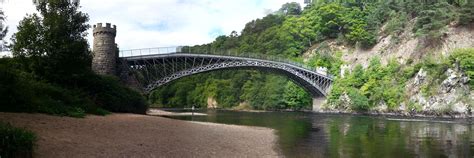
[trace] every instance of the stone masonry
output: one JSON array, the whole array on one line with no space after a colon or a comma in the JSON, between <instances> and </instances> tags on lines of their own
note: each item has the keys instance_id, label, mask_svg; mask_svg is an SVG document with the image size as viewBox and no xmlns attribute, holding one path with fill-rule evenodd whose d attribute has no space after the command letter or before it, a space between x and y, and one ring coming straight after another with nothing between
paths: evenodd
<instances>
[{"instance_id":1,"label":"stone masonry","mask_svg":"<svg viewBox=\"0 0 474 158\"><path fill-rule=\"evenodd\" d=\"M101 23L97 23L99 24L93 26L93 34L94 38L93 47L93 53L92 70L96 73L102 75L116 75L116 64L118 56L117 50L117 46L115 42L116 32L116 26L113 24L113 28L110 23L106 23L105 28Z\"/></svg>"}]
</instances>

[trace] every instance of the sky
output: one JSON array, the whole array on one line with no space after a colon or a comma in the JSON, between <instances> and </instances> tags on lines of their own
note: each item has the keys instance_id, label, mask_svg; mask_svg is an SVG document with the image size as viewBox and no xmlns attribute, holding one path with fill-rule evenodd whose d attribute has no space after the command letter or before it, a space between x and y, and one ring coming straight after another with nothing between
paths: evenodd
<instances>
[{"instance_id":1,"label":"sky","mask_svg":"<svg viewBox=\"0 0 474 158\"><path fill-rule=\"evenodd\" d=\"M91 26L97 23L111 23L117 26L117 33L116 42L119 46L121 50L144 48L177 46L203 44L211 42L219 35L229 35L233 30L240 32L244 27L246 23L254 19L261 18L270 13L277 10L286 2L297 2L303 5L303 0L80 0L81 9L79 10L88 14L90 19L89 23ZM4 9L7 19L7 25L11 28L6 38L9 41L13 33L17 31L16 28L20 20L24 18L26 14L30 14L36 12L32 0L4 0L0 7ZM90 45L93 41L92 30L90 28L88 38Z\"/></svg>"}]
</instances>

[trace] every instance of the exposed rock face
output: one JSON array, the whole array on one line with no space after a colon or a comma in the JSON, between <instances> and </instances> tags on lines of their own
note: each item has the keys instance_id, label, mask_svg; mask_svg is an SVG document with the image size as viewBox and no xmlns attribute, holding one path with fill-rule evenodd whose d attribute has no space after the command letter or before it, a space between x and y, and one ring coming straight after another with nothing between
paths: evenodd
<instances>
[{"instance_id":1,"label":"exposed rock face","mask_svg":"<svg viewBox=\"0 0 474 158\"><path fill-rule=\"evenodd\" d=\"M327 112L350 112L351 110L350 108L352 104L352 101L348 94L346 92L339 97L339 103L338 105L332 104L327 104L323 105L322 111Z\"/></svg>"},{"instance_id":2,"label":"exposed rock face","mask_svg":"<svg viewBox=\"0 0 474 158\"><path fill-rule=\"evenodd\" d=\"M420 70L415 77L414 81L414 85L417 86L418 86L424 83L425 80L427 75L427 72L422 69L420 69Z\"/></svg>"},{"instance_id":3,"label":"exposed rock face","mask_svg":"<svg viewBox=\"0 0 474 158\"><path fill-rule=\"evenodd\" d=\"M344 78L351 73L351 68L358 64L367 67L371 58L376 56L381 58L381 64L387 64L390 60L394 59L403 65L420 62L425 58L429 56L438 57L448 57L455 49L462 48L469 48L474 47L474 31L473 27L458 27L454 24L449 25L444 32L443 41L438 45L429 45L422 39L415 36L412 30L415 25L416 19L413 19L407 23L404 31L397 35L384 34L385 26L382 27L378 40L376 45L369 49L363 49L356 47L345 45L333 39L322 42L311 47L303 56L308 59L323 49L333 52L339 51L342 52L342 60L350 65L341 65L340 77ZM437 115L449 113L458 115L474 117L471 113L471 108L474 107L474 92L470 90L468 85L469 79L456 65L445 72L446 79L436 81L436 83L428 83L431 79L428 72L422 69L416 74L416 76L407 82L406 90L404 95L406 98L396 109L390 109L386 108L386 103L381 102L370 110L372 112L378 112L382 113L391 112L395 112L405 114L435 114ZM323 109L327 111L344 112L350 112L351 102L350 98L346 95L342 95L338 101L338 105L325 105ZM429 94L423 94L424 88L431 89L435 89L435 91L430 91Z\"/></svg>"},{"instance_id":4,"label":"exposed rock face","mask_svg":"<svg viewBox=\"0 0 474 158\"><path fill-rule=\"evenodd\" d=\"M348 65L341 65L340 68L340 74L341 78L344 78L346 73L349 73L350 75L351 71L350 66Z\"/></svg>"},{"instance_id":5,"label":"exposed rock face","mask_svg":"<svg viewBox=\"0 0 474 158\"><path fill-rule=\"evenodd\" d=\"M445 34L444 42L437 47L430 50L420 50L424 45L423 40L421 40L415 36L412 30L416 22L416 18L407 23L405 31L398 35L382 35L378 38L377 43L374 47L367 49L356 48L339 44L334 39L323 42L329 46L330 51L334 52L339 51L344 52L342 58L346 63L350 63L351 67L361 63L364 67L367 67L371 58L375 56L381 57L381 63L386 64L389 60L394 59L402 63L405 63L410 60L419 61L425 57L428 52L433 53L432 55L441 56L448 56L454 50L458 48L465 48L474 47L474 29L463 27L457 27L453 25L447 27ZM307 51L303 56L306 58L310 57L318 51L314 50L319 48L321 44L317 44ZM385 26L380 30L380 32L384 30Z\"/></svg>"},{"instance_id":6,"label":"exposed rock face","mask_svg":"<svg viewBox=\"0 0 474 158\"><path fill-rule=\"evenodd\" d=\"M312 110L315 112L321 112L322 108L321 109L322 105L324 105L326 101L326 98L324 97L313 97L312 102Z\"/></svg>"},{"instance_id":7,"label":"exposed rock face","mask_svg":"<svg viewBox=\"0 0 474 158\"><path fill-rule=\"evenodd\" d=\"M350 110L350 108L352 104L352 103L351 99L347 93L345 93L339 98L341 102L342 107L341 105L340 109L343 110Z\"/></svg>"},{"instance_id":8,"label":"exposed rock face","mask_svg":"<svg viewBox=\"0 0 474 158\"><path fill-rule=\"evenodd\" d=\"M381 101L377 106L372 109L371 110L375 112L383 113L384 112L388 112L388 108L387 104L383 101Z\"/></svg>"},{"instance_id":9,"label":"exposed rock face","mask_svg":"<svg viewBox=\"0 0 474 158\"><path fill-rule=\"evenodd\" d=\"M452 69L448 69L446 73L446 75L449 77L441 83L440 93L447 93L451 92L452 89L457 87L458 83L460 85L467 84L469 80L469 78L465 75L464 75L460 72L456 71Z\"/></svg>"},{"instance_id":10,"label":"exposed rock face","mask_svg":"<svg viewBox=\"0 0 474 158\"><path fill-rule=\"evenodd\" d=\"M408 102L404 102L400 103L399 107L395 109L389 109L387 104L382 101L376 106L369 110L370 112L383 113L395 112L403 115L422 114L438 115L453 114L450 116L463 117L472 117L471 110L472 106L474 106L474 93L470 91L468 84L469 78L463 73L459 67L455 66L455 68L448 69L445 73L447 77L438 86L430 82L428 72L423 69L420 69L413 79L409 81L406 87L407 92ZM328 112L352 112L351 108L352 102L351 98L345 93L340 96L337 106L329 104L325 106L324 110ZM421 91L425 86L432 86L438 90L429 96L427 96ZM407 105L412 104L414 105Z\"/></svg>"},{"instance_id":11,"label":"exposed rock face","mask_svg":"<svg viewBox=\"0 0 474 158\"><path fill-rule=\"evenodd\" d=\"M210 109L214 109L218 108L218 104L216 100L212 97L208 97L207 100L207 105L208 103L207 108Z\"/></svg>"},{"instance_id":12,"label":"exposed rock face","mask_svg":"<svg viewBox=\"0 0 474 158\"><path fill-rule=\"evenodd\" d=\"M435 95L429 96L424 96L421 91L421 86L435 86L433 85L427 85L426 80L426 72L421 69L416 76L412 85L408 85L407 88L413 92L409 100L414 103L420 105L423 112L430 113L440 114L447 113L451 113L460 114L466 116L471 115L471 106L473 106L473 98L474 98L472 93L469 94L469 86L467 85L469 78L458 68L453 69L447 69L446 74L447 78L440 83L438 91Z\"/></svg>"}]
</instances>

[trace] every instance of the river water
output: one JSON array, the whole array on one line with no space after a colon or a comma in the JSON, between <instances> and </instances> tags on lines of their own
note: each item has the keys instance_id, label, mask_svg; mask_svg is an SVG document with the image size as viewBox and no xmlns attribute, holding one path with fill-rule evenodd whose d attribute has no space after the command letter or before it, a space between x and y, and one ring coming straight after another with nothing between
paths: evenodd
<instances>
[{"instance_id":1,"label":"river water","mask_svg":"<svg viewBox=\"0 0 474 158\"><path fill-rule=\"evenodd\" d=\"M420 157L474 157L474 125L468 121L462 120L424 120L363 116L339 115L320 114L297 112L244 112L207 110L199 112L209 114L206 116L187 116L171 117L176 119L218 123L240 125L266 127L275 129L278 137L277 149L287 157L371 157L375 158L390 157L397 158Z\"/></svg>"}]
</instances>

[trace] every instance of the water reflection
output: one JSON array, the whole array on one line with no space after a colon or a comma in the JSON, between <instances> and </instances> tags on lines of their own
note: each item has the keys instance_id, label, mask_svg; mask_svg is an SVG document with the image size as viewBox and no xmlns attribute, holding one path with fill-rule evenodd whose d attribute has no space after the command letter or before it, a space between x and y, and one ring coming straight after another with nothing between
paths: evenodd
<instances>
[{"instance_id":1,"label":"water reflection","mask_svg":"<svg viewBox=\"0 0 474 158\"><path fill-rule=\"evenodd\" d=\"M474 134L472 131L472 125L468 123L444 122L409 121L376 117L337 115L326 115L306 113L280 113L276 112L266 113L231 112L232 111L206 111L207 116L182 117L175 117L179 119L210 122L243 125L269 127L277 130L277 135L279 136L278 147L283 154L289 157L395 157L473 157L474 149Z\"/></svg>"}]
</instances>

